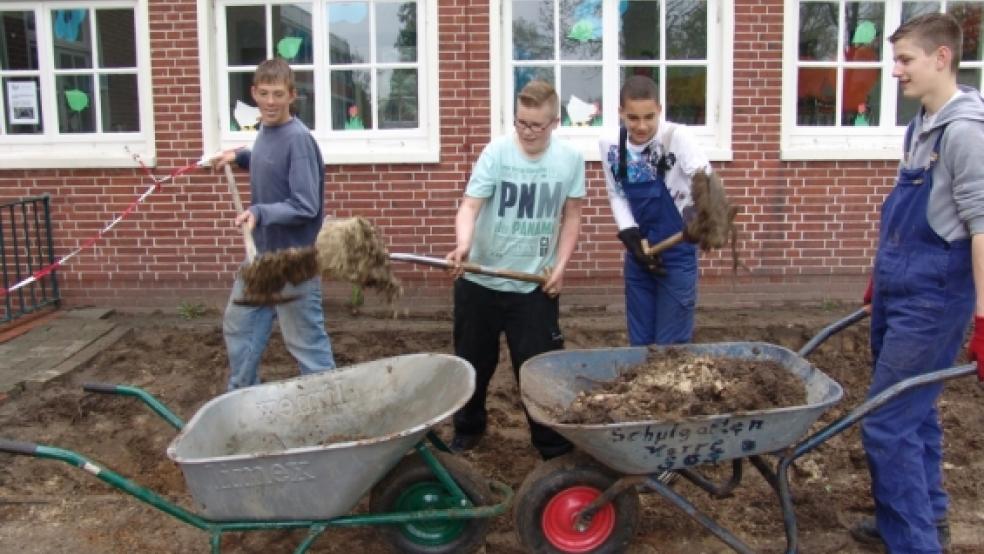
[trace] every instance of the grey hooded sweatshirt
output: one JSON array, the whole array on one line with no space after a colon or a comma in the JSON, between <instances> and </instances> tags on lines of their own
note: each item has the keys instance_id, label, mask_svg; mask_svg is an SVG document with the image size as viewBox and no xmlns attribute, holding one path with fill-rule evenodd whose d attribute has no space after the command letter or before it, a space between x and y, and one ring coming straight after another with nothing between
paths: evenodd
<instances>
[{"instance_id":1,"label":"grey hooded sweatshirt","mask_svg":"<svg viewBox=\"0 0 984 554\"><path fill-rule=\"evenodd\" d=\"M960 86L961 94L946 104L929 126L925 128L924 109L920 110L915 122L911 143L901 165L907 168L925 167L929 165L932 148L942 127L946 126L940 149L940 158L932 175L933 183L927 207L927 218L931 227L940 237L949 242L968 238L972 235L984 233L984 96L976 89Z\"/></svg>"}]
</instances>

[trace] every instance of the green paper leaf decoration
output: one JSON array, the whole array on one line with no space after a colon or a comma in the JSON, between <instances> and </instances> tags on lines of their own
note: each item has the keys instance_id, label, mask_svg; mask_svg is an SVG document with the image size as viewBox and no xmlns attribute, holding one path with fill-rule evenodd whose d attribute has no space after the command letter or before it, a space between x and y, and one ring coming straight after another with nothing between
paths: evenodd
<instances>
[{"instance_id":1,"label":"green paper leaf decoration","mask_svg":"<svg viewBox=\"0 0 984 554\"><path fill-rule=\"evenodd\" d=\"M863 45L873 42L877 33L874 23L868 20L863 20L858 25L855 30L852 40L852 45Z\"/></svg>"},{"instance_id":2,"label":"green paper leaf decoration","mask_svg":"<svg viewBox=\"0 0 984 554\"><path fill-rule=\"evenodd\" d=\"M569 33L568 38L581 42L586 42L592 40L594 37L594 26L589 20L582 19L574 24Z\"/></svg>"},{"instance_id":3,"label":"green paper leaf decoration","mask_svg":"<svg viewBox=\"0 0 984 554\"><path fill-rule=\"evenodd\" d=\"M345 130L361 130L365 128L362 120L360 116L356 116L348 119L345 125Z\"/></svg>"},{"instance_id":4,"label":"green paper leaf decoration","mask_svg":"<svg viewBox=\"0 0 984 554\"><path fill-rule=\"evenodd\" d=\"M64 92L68 104L71 109L76 112L80 112L89 106L89 96L83 91L76 89L71 89Z\"/></svg>"},{"instance_id":5,"label":"green paper leaf decoration","mask_svg":"<svg viewBox=\"0 0 984 554\"><path fill-rule=\"evenodd\" d=\"M277 47L278 54L285 59L290 60L296 57L303 42L303 37L284 37L278 42Z\"/></svg>"}]
</instances>

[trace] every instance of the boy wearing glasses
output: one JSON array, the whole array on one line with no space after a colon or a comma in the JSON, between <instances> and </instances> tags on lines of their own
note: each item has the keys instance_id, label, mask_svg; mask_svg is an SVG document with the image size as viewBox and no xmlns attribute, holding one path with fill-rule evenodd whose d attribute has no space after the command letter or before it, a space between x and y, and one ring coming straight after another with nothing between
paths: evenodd
<instances>
[{"instance_id":1,"label":"boy wearing glasses","mask_svg":"<svg viewBox=\"0 0 984 554\"><path fill-rule=\"evenodd\" d=\"M657 85L648 76L634 75L627 79L620 92L620 128L601 137L599 144L610 204L619 231L618 236L627 249L624 265L626 309L630 345L687 343L692 338L696 300L697 254L695 245L683 242L659 254L650 255L645 252L643 240L655 244L682 230L686 221L694 215L690 181L696 171L710 172L709 162L687 127L663 120Z\"/></svg>"},{"instance_id":2,"label":"boy wearing glasses","mask_svg":"<svg viewBox=\"0 0 984 554\"><path fill-rule=\"evenodd\" d=\"M558 123L559 98L550 84L536 80L526 85L516 98L515 133L494 140L486 146L474 167L455 220L456 248L445 257L454 265L454 353L470 362L476 370L476 389L471 399L453 418L455 434L449 446L456 452L476 447L487 427L486 398L488 387L499 360L500 334L505 333L514 374L529 357L564 346L559 324L559 301L565 269L575 248L579 231L581 206L585 191L583 156L571 146L551 137ZM545 460L570 451L573 446L558 434L528 418L533 445ZM463 274L458 264L466 260L488 267L549 275L544 285L473 274Z\"/></svg>"}]
</instances>

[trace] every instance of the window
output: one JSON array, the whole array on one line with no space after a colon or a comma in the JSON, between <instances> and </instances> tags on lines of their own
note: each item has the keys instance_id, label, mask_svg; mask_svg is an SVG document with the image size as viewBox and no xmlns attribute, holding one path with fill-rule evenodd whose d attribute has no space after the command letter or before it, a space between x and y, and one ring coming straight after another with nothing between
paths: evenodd
<instances>
[{"instance_id":1,"label":"window","mask_svg":"<svg viewBox=\"0 0 984 554\"><path fill-rule=\"evenodd\" d=\"M650 75L659 85L666 119L691 125L712 159L730 160L731 68L731 40L720 40L731 35L731 3L717 0L502 0L501 47L501 70L493 75L494 100L498 100L498 133L510 131L516 93L531 79L541 79L553 83L561 100L561 126L558 133L580 145L588 159L597 159L597 126L618 126L618 93L623 80L632 73Z\"/></svg>"},{"instance_id":2,"label":"window","mask_svg":"<svg viewBox=\"0 0 984 554\"><path fill-rule=\"evenodd\" d=\"M425 162L439 160L437 94L426 95L424 91L438 89L436 65L436 3L423 0L373 0L351 1L317 0L309 2L219 2L214 18L219 77L214 83L219 129L212 141L226 147L244 144L254 137L258 113L250 93L255 65L275 55L285 59L294 69L298 98L294 105L295 115L309 127L320 144L327 163Z\"/></svg>"},{"instance_id":3,"label":"window","mask_svg":"<svg viewBox=\"0 0 984 554\"><path fill-rule=\"evenodd\" d=\"M154 158L146 38L146 20L142 3L113 1L84 3L5 3L0 6L0 90L0 168L66 167L114 167L135 165L130 152L139 153L144 160L152 163Z\"/></svg>"},{"instance_id":4,"label":"window","mask_svg":"<svg viewBox=\"0 0 984 554\"><path fill-rule=\"evenodd\" d=\"M982 85L982 15L984 1L885 1L802 0L787 3L785 32L782 153L783 159L897 159L901 153L901 137L905 126L918 110L918 101L903 98L892 75L892 48L887 39L901 23L917 15L941 11L953 14L963 24L964 38L959 82L980 89Z\"/></svg>"}]
</instances>

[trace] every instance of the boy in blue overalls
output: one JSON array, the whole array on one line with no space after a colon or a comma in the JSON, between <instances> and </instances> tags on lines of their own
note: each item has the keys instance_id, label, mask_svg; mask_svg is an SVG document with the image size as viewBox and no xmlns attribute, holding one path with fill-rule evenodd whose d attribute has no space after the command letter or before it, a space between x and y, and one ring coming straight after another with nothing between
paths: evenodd
<instances>
[{"instance_id":1,"label":"boy in blue overalls","mask_svg":"<svg viewBox=\"0 0 984 554\"><path fill-rule=\"evenodd\" d=\"M972 315L976 314L970 356L984 361L984 199L984 102L979 91L956 85L962 41L960 25L949 15L934 13L907 20L890 38L894 53L893 73L906 97L919 99L923 107L905 131L904 156L895 187L882 206L879 242L871 285L864 301L871 303L871 344L874 367L868 398L907 378L953 365ZM863 542L883 542L890 553L939 553L949 545L949 528L947 522L948 499L942 483L942 435L936 403L944 385L937 383L907 391L867 417L862 424L862 441L867 456L875 505L875 518L864 520L852 529L852 536Z\"/></svg>"},{"instance_id":2,"label":"boy in blue overalls","mask_svg":"<svg viewBox=\"0 0 984 554\"><path fill-rule=\"evenodd\" d=\"M627 249L624 266L626 309L630 345L689 343L693 334L696 299L697 254L695 245L685 242L666 250L662 255L646 255L642 243L644 238L652 245L682 230L694 211L691 190L691 180L694 173L701 170L710 173L709 162L687 127L662 120L658 88L651 78L636 74L627 79L620 92L620 128L601 137L599 144L610 204L619 230L618 236Z\"/></svg>"}]
</instances>

